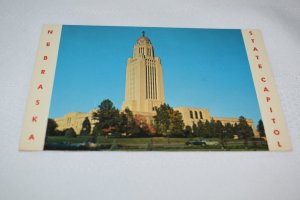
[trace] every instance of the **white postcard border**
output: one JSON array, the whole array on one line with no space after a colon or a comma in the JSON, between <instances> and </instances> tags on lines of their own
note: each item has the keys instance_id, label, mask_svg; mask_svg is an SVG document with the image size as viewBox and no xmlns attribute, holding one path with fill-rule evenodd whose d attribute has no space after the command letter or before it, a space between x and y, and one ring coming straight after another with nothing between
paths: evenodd
<instances>
[{"instance_id":1,"label":"white postcard border","mask_svg":"<svg viewBox=\"0 0 300 200\"><path fill-rule=\"evenodd\" d=\"M32 79L24 118L23 127L21 133L19 148L20 151L40 151L44 149L45 138L49 112L51 98L54 79L59 47L62 27L62 25L44 25L42 29L41 35L37 52L33 75Z\"/></svg>"},{"instance_id":2,"label":"white postcard border","mask_svg":"<svg viewBox=\"0 0 300 200\"><path fill-rule=\"evenodd\" d=\"M278 94L275 85L270 64L263 40L261 32L257 29L243 29L242 33L245 45L253 79L260 109L264 126L269 149L271 151L288 151L292 149L292 147L283 113L280 103Z\"/></svg>"}]
</instances>

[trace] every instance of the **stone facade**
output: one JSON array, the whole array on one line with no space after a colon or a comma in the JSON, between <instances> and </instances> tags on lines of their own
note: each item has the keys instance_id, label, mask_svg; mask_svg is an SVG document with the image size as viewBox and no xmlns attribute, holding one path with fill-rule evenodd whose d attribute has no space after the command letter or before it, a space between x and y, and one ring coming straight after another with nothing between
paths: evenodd
<instances>
[{"instance_id":1,"label":"stone facade","mask_svg":"<svg viewBox=\"0 0 300 200\"><path fill-rule=\"evenodd\" d=\"M236 125L239 121L239 119L237 118L214 117L211 116L207 108L200 108L182 107L178 107L180 108L175 108L173 109L179 111L182 115L183 120L186 126L193 126L193 124L198 124L196 123L200 120L203 122L207 121L205 120L211 121L213 118L215 121L219 121L224 125L228 123L232 124L233 126L236 122ZM252 127L254 134L255 137L259 137L259 134L255 127L254 123L252 119L246 119L247 123Z\"/></svg>"},{"instance_id":2,"label":"stone facade","mask_svg":"<svg viewBox=\"0 0 300 200\"><path fill-rule=\"evenodd\" d=\"M79 135L82 128L82 123L87 116L91 124L91 129L93 130L95 123L96 122L92 119L93 111L93 110L87 113L83 112L72 112L68 113L62 117L54 119L58 126L58 130L62 131L68 128L73 128L77 135Z\"/></svg>"},{"instance_id":3,"label":"stone facade","mask_svg":"<svg viewBox=\"0 0 300 200\"><path fill-rule=\"evenodd\" d=\"M143 114L146 116L150 116L155 114L154 107L158 107L164 103L164 91L162 69L160 58L154 56L154 49L149 38L145 37L143 32L143 36L138 39L134 47L133 52L133 57L128 59L126 73L125 100L123 104L122 109L123 110L127 107L135 114Z\"/></svg>"},{"instance_id":4,"label":"stone facade","mask_svg":"<svg viewBox=\"0 0 300 200\"><path fill-rule=\"evenodd\" d=\"M204 121L209 120L211 120L211 116L208 110L209 109L204 108L200 108L182 107L178 107L173 109L179 111L182 115L183 120L186 126L188 125L191 126L195 123L196 125L199 120L206 122Z\"/></svg>"}]
</instances>

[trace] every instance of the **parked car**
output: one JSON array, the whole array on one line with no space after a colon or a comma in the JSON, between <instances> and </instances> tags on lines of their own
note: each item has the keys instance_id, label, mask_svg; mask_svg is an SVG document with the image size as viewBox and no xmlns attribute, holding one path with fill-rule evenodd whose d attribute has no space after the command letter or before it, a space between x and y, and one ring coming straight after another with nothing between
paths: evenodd
<instances>
[{"instance_id":1,"label":"parked car","mask_svg":"<svg viewBox=\"0 0 300 200\"><path fill-rule=\"evenodd\" d=\"M206 141L198 139L196 140L188 140L185 144L189 146L196 145L202 146L206 146L207 145Z\"/></svg>"}]
</instances>

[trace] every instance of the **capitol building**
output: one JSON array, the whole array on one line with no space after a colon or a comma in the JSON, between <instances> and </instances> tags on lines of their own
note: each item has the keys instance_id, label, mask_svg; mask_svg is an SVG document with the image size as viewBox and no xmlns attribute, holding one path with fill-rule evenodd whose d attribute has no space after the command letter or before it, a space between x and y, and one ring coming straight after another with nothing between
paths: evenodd
<instances>
[{"instance_id":1,"label":"capitol building","mask_svg":"<svg viewBox=\"0 0 300 200\"><path fill-rule=\"evenodd\" d=\"M137 41L133 49L133 57L128 58L126 71L125 94L125 98L121 109L129 108L133 113L135 115L143 116L146 120L149 123L153 122L153 118L156 114L155 108L165 103L164 91L163 74L162 66L160 58L154 55L154 48L149 38L145 36L144 31L141 37ZM233 124L238 123L239 118L232 118L212 116L207 108L194 108L186 106L188 107L178 107L173 109L181 112L185 126L196 124L200 120L204 122L207 120L209 121L213 118L215 121L219 120L224 125L228 123ZM87 116L92 124L92 129L95 122L92 118L94 110L89 111L88 113L80 112L71 112L62 117L54 119L58 125L58 130L63 130L72 127L78 135L82 127L82 123ZM252 127L255 138L259 135L255 127L252 119L247 119L248 124Z\"/></svg>"}]
</instances>

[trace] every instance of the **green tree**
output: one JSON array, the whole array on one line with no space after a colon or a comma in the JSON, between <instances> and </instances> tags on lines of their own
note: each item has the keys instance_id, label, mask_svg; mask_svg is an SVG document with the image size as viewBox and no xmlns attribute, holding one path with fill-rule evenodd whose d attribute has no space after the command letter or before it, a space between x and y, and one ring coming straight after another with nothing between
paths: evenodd
<instances>
[{"instance_id":1,"label":"green tree","mask_svg":"<svg viewBox=\"0 0 300 200\"><path fill-rule=\"evenodd\" d=\"M46 135L49 136L53 136L57 135L56 129L58 126L56 122L54 122L56 121L50 118L48 118L48 121L46 131Z\"/></svg>"},{"instance_id":2,"label":"green tree","mask_svg":"<svg viewBox=\"0 0 300 200\"><path fill-rule=\"evenodd\" d=\"M239 138L240 136L238 133L238 123L234 123L233 128L233 136L232 134L233 137L237 135Z\"/></svg>"},{"instance_id":3,"label":"green tree","mask_svg":"<svg viewBox=\"0 0 300 200\"><path fill-rule=\"evenodd\" d=\"M217 136L219 137L220 143L223 149L224 147L225 149L225 136L226 132L224 127L220 120L217 120L215 124L216 137Z\"/></svg>"},{"instance_id":4,"label":"green tree","mask_svg":"<svg viewBox=\"0 0 300 200\"><path fill-rule=\"evenodd\" d=\"M114 131L118 130L119 126L119 110L116 109L113 104L109 99L105 99L107 100L102 101L100 105L98 106L98 110L95 110L97 111L93 113L93 119L97 121L97 122L95 125L94 132L96 133L100 133L106 135L110 132L114 132Z\"/></svg>"},{"instance_id":5,"label":"green tree","mask_svg":"<svg viewBox=\"0 0 300 200\"><path fill-rule=\"evenodd\" d=\"M75 130L73 128L69 128L65 130L64 130L66 138L67 137L76 137L77 136Z\"/></svg>"},{"instance_id":6,"label":"green tree","mask_svg":"<svg viewBox=\"0 0 300 200\"><path fill-rule=\"evenodd\" d=\"M127 133L129 129L128 119L128 115L127 117L126 112L124 113L125 112L121 112L119 115L118 125L118 129L120 133Z\"/></svg>"},{"instance_id":7,"label":"green tree","mask_svg":"<svg viewBox=\"0 0 300 200\"><path fill-rule=\"evenodd\" d=\"M141 129L138 123L136 122L140 120L139 119L134 117L133 113L132 112L129 108L126 108L124 111L124 113L126 117L126 120L124 117L124 124L126 124L125 132L130 135L134 136L138 136L140 134L141 130Z\"/></svg>"},{"instance_id":8,"label":"green tree","mask_svg":"<svg viewBox=\"0 0 300 200\"><path fill-rule=\"evenodd\" d=\"M169 110L172 108L167 104L162 104L161 106L155 109L156 111L156 116L154 116L154 125L156 129L158 135L167 135L170 125L171 122L170 121Z\"/></svg>"},{"instance_id":9,"label":"green tree","mask_svg":"<svg viewBox=\"0 0 300 200\"><path fill-rule=\"evenodd\" d=\"M209 121L207 120L206 120L203 127L203 137L208 138L210 137L210 130L211 126Z\"/></svg>"},{"instance_id":10,"label":"green tree","mask_svg":"<svg viewBox=\"0 0 300 200\"><path fill-rule=\"evenodd\" d=\"M172 136L170 135L178 136L183 134L184 122L183 122L181 113L177 111L174 111L172 107L171 107L167 104L162 104L161 106L155 109L156 111L156 116L154 116L154 126L158 135L159 135Z\"/></svg>"},{"instance_id":11,"label":"green tree","mask_svg":"<svg viewBox=\"0 0 300 200\"><path fill-rule=\"evenodd\" d=\"M200 137L205 137L205 129L204 124L200 119L197 123L197 136Z\"/></svg>"},{"instance_id":12,"label":"green tree","mask_svg":"<svg viewBox=\"0 0 300 200\"><path fill-rule=\"evenodd\" d=\"M210 122L210 129L209 136L210 138L215 137L217 137L216 126L216 121L212 118Z\"/></svg>"},{"instance_id":13,"label":"green tree","mask_svg":"<svg viewBox=\"0 0 300 200\"><path fill-rule=\"evenodd\" d=\"M227 138L233 138L234 133L235 134L234 130L234 126L232 124L228 123L226 123L224 127L225 135L223 135Z\"/></svg>"},{"instance_id":14,"label":"green tree","mask_svg":"<svg viewBox=\"0 0 300 200\"><path fill-rule=\"evenodd\" d=\"M263 122L261 119L258 121L257 129L260 135L260 137L265 137L266 136Z\"/></svg>"},{"instance_id":15,"label":"green tree","mask_svg":"<svg viewBox=\"0 0 300 200\"><path fill-rule=\"evenodd\" d=\"M192 137L193 136L192 133L192 127L188 125L185 127L184 134L186 137Z\"/></svg>"},{"instance_id":16,"label":"green tree","mask_svg":"<svg viewBox=\"0 0 300 200\"><path fill-rule=\"evenodd\" d=\"M182 114L178 111L173 111L175 110L171 109L169 115L170 113L170 125L169 129L170 129L172 135L177 136L183 136L184 123L182 118Z\"/></svg>"},{"instance_id":17,"label":"green tree","mask_svg":"<svg viewBox=\"0 0 300 200\"><path fill-rule=\"evenodd\" d=\"M119 128L118 128L121 133L126 133L126 135L133 137L144 137L149 135L148 126L148 125L143 117L138 115L134 116L132 112L129 108L125 108L125 110L124 111L120 113L119 118Z\"/></svg>"},{"instance_id":18,"label":"green tree","mask_svg":"<svg viewBox=\"0 0 300 200\"><path fill-rule=\"evenodd\" d=\"M80 132L80 135L89 135L91 131L91 124L88 118L89 117L85 117L85 118L82 124L82 128Z\"/></svg>"},{"instance_id":19,"label":"green tree","mask_svg":"<svg viewBox=\"0 0 300 200\"><path fill-rule=\"evenodd\" d=\"M192 129L193 136L198 136L198 128L196 124L194 123L193 122Z\"/></svg>"},{"instance_id":20,"label":"green tree","mask_svg":"<svg viewBox=\"0 0 300 200\"><path fill-rule=\"evenodd\" d=\"M250 137L253 137L253 132L252 128L248 125L246 118L242 116L240 116L239 119L239 123L237 124L237 128L236 130L239 136L240 137L244 139L244 143L246 148L248 148L248 141Z\"/></svg>"},{"instance_id":21,"label":"green tree","mask_svg":"<svg viewBox=\"0 0 300 200\"><path fill-rule=\"evenodd\" d=\"M217 120L215 123L215 132L216 132L215 134L217 137L221 137L222 134L223 136L224 132L224 127L220 120Z\"/></svg>"}]
</instances>

